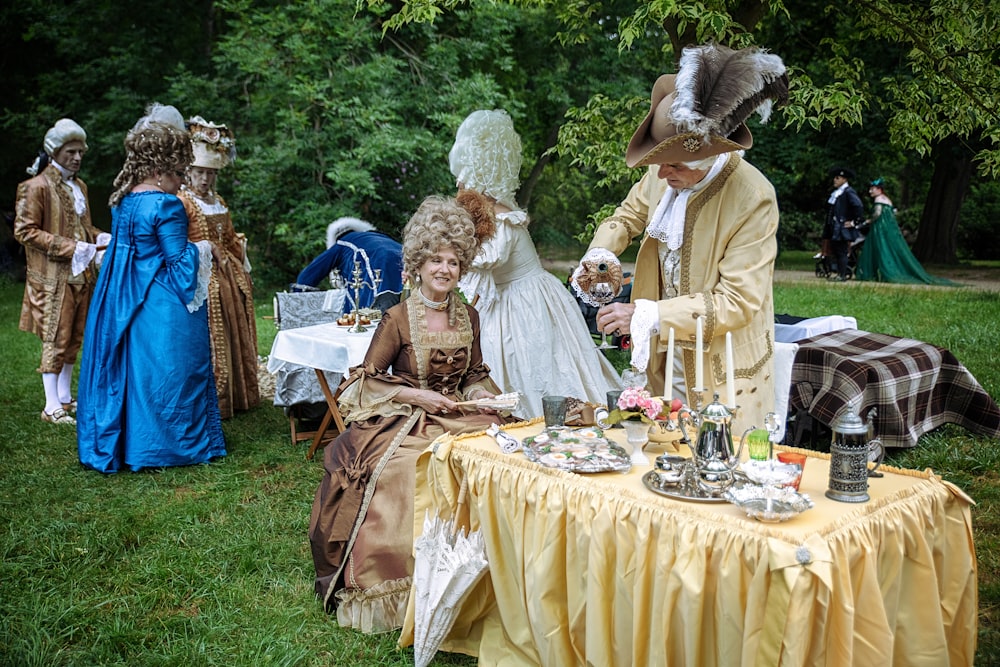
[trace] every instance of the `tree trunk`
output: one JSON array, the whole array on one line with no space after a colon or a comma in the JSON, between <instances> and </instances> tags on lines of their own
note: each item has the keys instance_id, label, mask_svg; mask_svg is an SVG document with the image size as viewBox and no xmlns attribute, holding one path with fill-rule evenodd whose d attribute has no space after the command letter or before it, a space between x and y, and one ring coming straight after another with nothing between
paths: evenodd
<instances>
[{"instance_id":1,"label":"tree trunk","mask_svg":"<svg viewBox=\"0 0 1000 667\"><path fill-rule=\"evenodd\" d=\"M557 124L552 127L548 136L545 144L528 177L520 186L517 195L517 201L526 211L529 207L534 188L538 181L544 168L552 158L548 151L558 142L558 134L561 126Z\"/></svg>"},{"instance_id":2,"label":"tree trunk","mask_svg":"<svg viewBox=\"0 0 1000 667\"><path fill-rule=\"evenodd\" d=\"M921 217L916 241L913 247L914 254L919 261L926 263L957 264L956 243L956 233L962 204L967 194L973 167L972 154L958 138L949 138L934 147L932 154L934 169L930 188Z\"/></svg>"}]
</instances>

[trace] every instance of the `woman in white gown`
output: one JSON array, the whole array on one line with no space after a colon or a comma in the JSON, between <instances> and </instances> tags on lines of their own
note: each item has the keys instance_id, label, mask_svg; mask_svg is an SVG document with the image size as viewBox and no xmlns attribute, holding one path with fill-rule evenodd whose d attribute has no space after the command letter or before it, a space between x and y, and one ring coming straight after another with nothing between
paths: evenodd
<instances>
[{"instance_id":1,"label":"woman in white gown","mask_svg":"<svg viewBox=\"0 0 1000 667\"><path fill-rule=\"evenodd\" d=\"M607 391L621 388L621 381L610 363L596 347L577 303L562 282L543 268L527 228L530 220L514 199L520 183L521 141L507 112L480 110L469 115L460 126L449 156L450 167L459 187L478 191L493 200L497 231L482 244L482 249L458 285L461 291L480 313L482 352L494 380L507 392L519 391L523 397L515 416L526 418L542 415L541 398L546 395L564 395L604 405Z\"/></svg>"}]
</instances>

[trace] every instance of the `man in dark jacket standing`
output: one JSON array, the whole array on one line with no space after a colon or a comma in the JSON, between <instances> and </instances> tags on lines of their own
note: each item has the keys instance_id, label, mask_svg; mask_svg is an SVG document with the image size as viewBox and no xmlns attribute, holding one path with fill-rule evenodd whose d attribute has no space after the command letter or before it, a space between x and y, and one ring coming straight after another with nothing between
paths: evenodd
<instances>
[{"instance_id":1,"label":"man in dark jacket standing","mask_svg":"<svg viewBox=\"0 0 1000 667\"><path fill-rule=\"evenodd\" d=\"M849 278L848 257L850 245L859 235L856 225L864 219L864 209L860 198L849 184L855 175L853 171L844 167L838 167L830 171L833 181L834 189L831 193L827 203L827 217L823 237L831 239L836 263L837 274L828 278L834 281L844 281Z\"/></svg>"}]
</instances>

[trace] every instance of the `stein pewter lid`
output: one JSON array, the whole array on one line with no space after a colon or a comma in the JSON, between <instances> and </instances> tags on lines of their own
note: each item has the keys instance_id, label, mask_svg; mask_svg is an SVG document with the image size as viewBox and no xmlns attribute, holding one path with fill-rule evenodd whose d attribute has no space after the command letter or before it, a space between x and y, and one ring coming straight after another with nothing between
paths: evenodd
<instances>
[{"instance_id":1,"label":"stein pewter lid","mask_svg":"<svg viewBox=\"0 0 1000 667\"><path fill-rule=\"evenodd\" d=\"M835 433L867 435L869 427L861 418L858 414L853 405L849 405L844 413L835 420L830 429Z\"/></svg>"}]
</instances>

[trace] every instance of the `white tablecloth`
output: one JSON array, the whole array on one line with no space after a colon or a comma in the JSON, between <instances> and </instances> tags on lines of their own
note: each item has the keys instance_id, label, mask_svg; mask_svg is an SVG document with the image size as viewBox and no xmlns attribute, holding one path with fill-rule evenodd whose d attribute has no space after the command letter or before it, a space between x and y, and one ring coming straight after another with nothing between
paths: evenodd
<instances>
[{"instance_id":1,"label":"white tablecloth","mask_svg":"<svg viewBox=\"0 0 1000 667\"><path fill-rule=\"evenodd\" d=\"M342 327L332 322L311 326L279 331L274 340L267 368L273 374L291 364L344 374L352 367L361 363L366 353L375 330L375 325L367 325L367 331L354 333L350 332L348 327Z\"/></svg>"},{"instance_id":2,"label":"white tablecloth","mask_svg":"<svg viewBox=\"0 0 1000 667\"><path fill-rule=\"evenodd\" d=\"M806 319L794 324L775 324L775 340L779 342L793 343L819 334L846 329L857 329L857 322L854 317L837 315L832 315Z\"/></svg>"},{"instance_id":3,"label":"white tablecloth","mask_svg":"<svg viewBox=\"0 0 1000 667\"><path fill-rule=\"evenodd\" d=\"M775 406L774 410L778 420L779 428L773 438L775 442L782 442L785 436L792 371L796 354L800 345L796 343L789 343L777 341L775 344L774 367Z\"/></svg>"}]
</instances>

